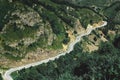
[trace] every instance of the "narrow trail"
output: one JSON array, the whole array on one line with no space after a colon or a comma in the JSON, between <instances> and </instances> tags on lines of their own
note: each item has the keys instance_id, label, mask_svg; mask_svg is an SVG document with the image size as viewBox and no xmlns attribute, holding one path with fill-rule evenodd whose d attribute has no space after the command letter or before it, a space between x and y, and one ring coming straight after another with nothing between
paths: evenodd
<instances>
[{"instance_id":1,"label":"narrow trail","mask_svg":"<svg viewBox=\"0 0 120 80\"><path fill-rule=\"evenodd\" d=\"M90 34L92 30L96 30L94 29L99 28L107 25L107 22L106 21L102 21L105 23L101 25L94 28L95 27L91 27L87 29L86 33L80 34L82 35L77 36L75 41L71 43L70 44L67 50L68 51L63 52L58 55L44 60L36 62L29 64L18 67L9 69L10 70L7 70L3 76L3 79L6 80L13 80L12 76L11 78L11 73L16 72L14 71L20 70L24 68L28 68L32 66L35 66L40 65L40 64L49 62L50 60L54 60L58 58L63 55L68 54L74 49L74 45L78 42L80 41L83 36L86 36Z\"/></svg>"}]
</instances>

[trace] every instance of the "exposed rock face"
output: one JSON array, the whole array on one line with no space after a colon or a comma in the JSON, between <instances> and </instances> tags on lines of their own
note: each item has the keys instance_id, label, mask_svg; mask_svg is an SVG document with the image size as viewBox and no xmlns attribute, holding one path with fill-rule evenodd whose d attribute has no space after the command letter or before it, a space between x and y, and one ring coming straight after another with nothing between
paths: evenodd
<instances>
[{"instance_id":1,"label":"exposed rock face","mask_svg":"<svg viewBox=\"0 0 120 80\"><path fill-rule=\"evenodd\" d=\"M43 21L41 20L39 14L35 12L31 11L23 12L19 12L21 11L17 10L11 14L13 15L11 16L15 16L19 18L20 19L18 19L15 21L10 21L13 23L20 24L24 25L33 26L36 24L38 24Z\"/></svg>"},{"instance_id":2,"label":"exposed rock face","mask_svg":"<svg viewBox=\"0 0 120 80\"><path fill-rule=\"evenodd\" d=\"M20 9L17 9L12 12L11 13L9 18L9 22L5 25L8 26L14 24L15 25L19 28L24 30L25 29L25 25L33 27L37 25L41 25L39 24L42 23L42 19L37 12L33 10L33 9L28 7L21 4L17 4L13 6L17 7L16 8L20 7ZM5 31L6 26L4 29Z\"/></svg>"},{"instance_id":3,"label":"exposed rock face","mask_svg":"<svg viewBox=\"0 0 120 80\"><path fill-rule=\"evenodd\" d=\"M75 26L74 30L76 31L78 35L84 33L85 29L85 27L84 29L79 20L80 19L76 19Z\"/></svg>"},{"instance_id":4,"label":"exposed rock face","mask_svg":"<svg viewBox=\"0 0 120 80\"><path fill-rule=\"evenodd\" d=\"M33 28L37 26L40 27L35 31L36 32L31 34L35 34L31 37L25 37L20 39L22 40L17 41L10 43L12 42L9 42L9 46L14 47L18 46L18 43L22 41L24 45L28 46L28 45L33 43L37 41L40 36L44 34L46 35L47 38L48 36L48 45L51 45L53 41L55 35L54 35L50 25L49 22L45 24L44 24L42 19L38 13L31 8L30 8L26 6L22 7L24 6L21 4L16 4L16 8L17 7L21 6L21 8L16 10L11 13L10 19L8 23L7 23L3 29L4 33L5 33L8 28L10 28L10 26L15 26L17 28L21 29L23 32L26 28L27 27L31 27Z\"/></svg>"}]
</instances>

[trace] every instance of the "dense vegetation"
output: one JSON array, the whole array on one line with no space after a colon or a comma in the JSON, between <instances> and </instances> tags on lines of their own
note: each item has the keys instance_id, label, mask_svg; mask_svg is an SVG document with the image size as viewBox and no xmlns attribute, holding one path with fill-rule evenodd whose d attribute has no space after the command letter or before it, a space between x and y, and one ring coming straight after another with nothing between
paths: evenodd
<instances>
[{"instance_id":1,"label":"dense vegetation","mask_svg":"<svg viewBox=\"0 0 120 80\"><path fill-rule=\"evenodd\" d=\"M3 80L1 73L0 75L0 80Z\"/></svg>"},{"instance_id":2,"label":"dense vegetation","mask_svg":"<svg viewBox=\"0 0 120 80\"><path fill-rule=\"evenodd\" d=\"M28 52L38 49L36 48L51 49L55 50L57 49L61 49L62 47L62 43L66 44L70 41L68 36L67 38L66 36L66 30L74 30L76 20L79 20L83 27L86 28L88 24L91 24L95 22L101 21L102 19L101 15L96 12L95 10L85 7L74 6L73 4L64 4L60 2L60 3L53 0L12 0L12 2L10 2L7 0L0 0L0 11L1 9L0 16L0 32L1 30L0 37L0 49L1 47L0 54L1 52L0 56L3 56L11 60L19 60L25 57L25 56ZM40 23L36 23L35 25L31 26L27 25L29 24L23 24L26 22L20 23L21 17L16 14L20 12L20 14L26 14L30 12L35 12L42 18L39 18L43 21ZM41 28L41 29L44 33L40 35L38 39L35 39L36 31ZM55 35L55 39L54 37L53 41L51 45L46 44L48 43L49 35L51 35L51 34ZM28 39L29 38L34 39L36 40L34 42L30 43L28 44L30 45L25 45L25 43L24 39ZM16 44L16 46L10 46L13 45ZM29 18L28 16L27 20ZM15 14L17 15L12 15ZM51 29L51 33L50 31Z\"/></svg>"},{"instance_id":3,"label":"dense vegetation","mask_svg":"<svg viewBox=\"0 0 120 80\"><path fill-rule=\"evenodd\" d=\"M73 80L93 80L91 79L100 80L119 80L120 75L119 69L120 71L120 62L119 57L120 59L120 53L119 55L120 50L113 45L112 43L108 42L102 42L100 46L98 51L95 51L91 53L93 54L83 53L81 48L80 50L80 43L76 45L74 51L73 50L70 54L66 54L66 56L62 56L58 59L54 60L56 61L51 61L35 67L32 67L28 69L24 69L20 71L15 72L12 74L14 79L15 80L34 80L66 80L64 79Z\"/></svg>"},{"instance_id":4,"label":"dense vegetation","mask_svg":"<svg viewBox=\"0 0 120 80\"><path fill-rule=\"evenodd\" d=\"M5 15L9 12L8 11L12 9L12 4L8 4L10 3L6 0L0 0L0 31L1 31L6 21L4 19Z\"/></svg>"},{"instance_id":5,"label":"dense vegetation","mask_svg":"<svg viewBox=\"0 0 120 80\"><path fill-rule=\"evenodd\" d=\"M90 15L94 13L91 12L98 13L99 13L99 17L100 15L103 19L108 21L108 25L102 30L104 34L106 39L108 39L108 41L106 42L101 42L98 50L93 52L92 51L90 55L88 52L82 52L83 50L81 47L81 43L76 44L74 50L69 54L64 55L66 56L61 56L60 58L53 61L48 62L35 67L30 67L29 69L25 69L12 73L14 80L58 80L119 80L120 78L120 59L119 61L120 55L120 23L119 19L120 15L119 16L120 10L120 2L116 0L75 0L74 2L67 0L50 0L59 5L61 4L65 6L62 7L69 6L71 6L76 9L73 11L68 11L61 12L62 15L57 14L57 10L56 12L54 8L56 8L59 6L50 7L52 6L47 4L50 2L48 1L47 3L46 1L46 6L49 6L50 9L49 10L54 12L55 15L60 18L66 23L70 26L74 25L71 23L70 22L72 21L66 21L67 19L71 20L75 20L73 19L69 19L67 15L63 17L64 16L61 16L66 14L64 12L68 13L72 16L78 17L78 16L82 15L84 16L80 19L83 25L87 25L85 23L95 22L88 19L91 16L85 16L82 14L86 14L83 12L89 13L86 15ZM108 34L109 30L115 31L115 35L110 35ZM39 0L41 4L45 3L43 0ZM63 41L65 44L69 39L68 38ZM64 9L65 8L61 9L64 10Z\"/></svg>"}]
</instances>

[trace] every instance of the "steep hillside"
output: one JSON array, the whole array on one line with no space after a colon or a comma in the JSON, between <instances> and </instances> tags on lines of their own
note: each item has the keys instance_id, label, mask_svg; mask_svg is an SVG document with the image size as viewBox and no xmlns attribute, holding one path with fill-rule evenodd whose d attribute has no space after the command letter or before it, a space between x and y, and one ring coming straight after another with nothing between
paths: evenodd
<instances>
[{"instance_id":1,"label":"steep hillside","mask_svg":"<svg viewBox=\"0 0 120 80\"><path fill-rule=\"evenodd\" d=\"M4 0L0 0L0 11L1 9L0 16L0 63L1 67L5 67L8 68L9 66L14 67L12 66L17 66L28 63L43 59L47 57L53 56L58 54L61 51L65 50L64 48L71 42L69 41L73 41L76 36L82 33L86 29L88 24L98 23L96 22L102 21L102 19L101 15L96 13L96 11L86 7L79 7L72 5L60 3L53 0ZM13 62L14 61L13 65L11 62Z\"/></svg>"},{"instance_id":2,"label":"steep hillside","mask_svg":"<svg viewBox=\"0 0 120 80\"><path fill-rule=\"evenodd\" d=\"M62 56L58 59L53 60L55 61L50 61L47 63L42 64L38 66L27 68L29 69L23 69L19 71L17 71L13 73L12 74L13 79L16 80L20 79L20 80L24 79L27 80L31 79L40 80L119 80L120 78L120 32L120 0L50 0L57 4L59 5L59 4L63 5L70 6L73 8L71 9L75 9L73 13L71 10L70 15L75 16L80 16L80 18L79 20L82 26L85 28L88 23L96 23L92 20L91 22L91 19L94 19L94 17L86 16L90 14L89 11L93 11L92 12L99 15L99 17L108 22L108 25L102 28L98 29L94 31L89 35L82 38L81 42L77 43L74 48L74 50L64 56ZM100 19L95 18L98 19L94 21L96 21ZM68 12L65 13L68 14ZM78 18L79 18L79 17L75 17ZM36 74L38 75L33 75ZM86 10L87 8L87 12Z\"/></svg>"}]
</instances>

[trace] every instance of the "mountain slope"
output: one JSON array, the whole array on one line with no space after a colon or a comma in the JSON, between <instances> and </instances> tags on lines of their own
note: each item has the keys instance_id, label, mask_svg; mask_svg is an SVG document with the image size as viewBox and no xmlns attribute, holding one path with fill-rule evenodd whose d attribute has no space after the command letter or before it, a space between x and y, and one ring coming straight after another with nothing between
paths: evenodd
<instances>
[{"instance_id":1,"label":"mountain slope","mask_svg":"<svg viewBox=\"0 0 120 80\"><path fill-rule=\"evenodd\" d=\"M0 12L1 24L0 29L1 27L0 36L0 50L1 62L2 60L1 65L14 65L14 64L10 64L12 60L13 61L17 61L16 65L23 63L20 61L27 63L27 60L33 60L31 61L39 60L39 58L42 54L44 55L48 55L48 53L52 55L59 52L61 50L63 50L64 46L62 45L68 45L71 40L70 34L75 37L75 36L79 34L86 29L88 24L91 24L96 23L103 20L102 19L101 16L95 12L95 11L85 7L79 8L80 7L75 7L71 5L68 5L60 3L56 3L55 1L51 0L15 0L9 1L5 0L1 0L1 11L6 10L4 13ZM17 63L19 62L21 62L21 63ZM3 61L8 61L6 62Z\"/></svg>"}]
</instances>

